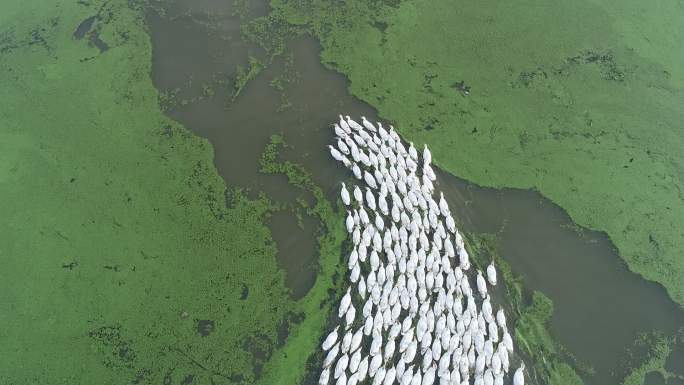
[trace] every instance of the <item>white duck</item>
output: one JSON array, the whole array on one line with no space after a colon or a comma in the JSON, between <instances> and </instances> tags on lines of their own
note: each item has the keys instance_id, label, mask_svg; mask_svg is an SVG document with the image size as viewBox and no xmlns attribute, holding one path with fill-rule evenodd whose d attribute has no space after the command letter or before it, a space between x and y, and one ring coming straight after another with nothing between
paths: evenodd
<instances>
[{"instance_id":1,"label":"white duck","mask_svg":"<svg viewBox=\"0 0 684 385\"><path fill-rule=\"evenodd\" d=\"M426 144L424 146L423 155L424 163L425 165L429 165L432 161L432 157L431 153Z\"/></svg>"},{"instance_id":2,"label":"white duck","mask_svg":"<svg viewBox=\"0 0 684 385\"><path fill-rule=\"evenodd\" d=\"M344 182L343 184L342 182L342 186L340 194L343 202L346 206L349 206L351 202L349 191L347 189Z\"/></svg>"},{"instance_id":3,"label":"white duck","mask_svg":"<svg viewBox=\"0 0 684 385\"><path fill-rule=\"evenodd\" d=\"M341 318L347 311L351 302L350 288L348 288L346 293L343 297L340 303L339 311L338 312L338 316Z\"/></svg>"},{"instance_id":4,"label":"white duck","mask_svg":"<svg viewBox=\"0 0 684 385\"><path fill-rule=\"evenodd\" d=\"M349 358L347 354L344 354L338 361L335 367L334 376L335 379L338 379L346 370L349 362Z\"/></svg>"},{"instance_id":5,"label":"white duck","mask_svg":"<svg viewBox=\"0 0 684 385\"><path fill-rule=\"evenodd\" d=\"M339 325L335 327L333 331L329 333L329 334L324 341L322 345L322 350L327 351L335 344L336 340L337 342Z\"/></svg>"},{"instance_id":6,"label":"white duck","mask_svg":"<svg viewBox=\"0 0 684 385\"><path fill-rule=\"evenodd\" d=\"M487 289L486 282L482 274L482 272L478 270L477 275L476 282L478 291L483 298L487 295Z\"/></svg>"},{"instance_id":7,"label":"white duck","mask_svg":"<svg viewBox=\"0 0 684 385\"><path fill-rule=\"evenodd\" d=\"M494 264L493 260L488 266L486 270L487 274L487 278L489 282L492 286L496 285L497 281L497 276L496 269L494 265Z\"/></svg>"},{"instance_id":8,"label":"white duck","mask_svg":"<svg viewBox=\"0 0 684 385\"><path fill-rule=\"evenodd\" d=\"M365 128L372 132L377 132L377 130L375 126L363 116L362 117L362 123Z\"/></svg>"},{"instance_id":9,"label":"white duck","mask_svg":"<svg viewBox=\"0 0 684 385\"><path fill-rule=\"evenodd\" d=\"M524 372L525 366L524 362L522 362L520 367L515 371L513 378L513 385L524 385Z\"/></svg>"}]
</instances>

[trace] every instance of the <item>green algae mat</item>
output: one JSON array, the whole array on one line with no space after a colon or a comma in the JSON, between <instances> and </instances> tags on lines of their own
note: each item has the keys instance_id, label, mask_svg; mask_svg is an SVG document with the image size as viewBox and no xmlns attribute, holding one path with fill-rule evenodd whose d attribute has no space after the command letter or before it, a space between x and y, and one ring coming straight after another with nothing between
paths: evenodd
<instances>
[{"instance_id":1,"label":"green algae mat","mask_svg":"<svg viewBox=\"0 0 684 385\"><path fill-rule=\"evenodd\" d=\"M675 301L684 305L684 184L684 89L683 2L668 0L652 4L634 0L622 1L605 0L559 1L526 0L521 2L428 0L331 2L322 0L271 1L272 13L250 29L259 41L267 26L287 24L318 37L322 45L321 62L349 77L351 93L376 107L381 117L395 120L402 135L420 146L428 142L439 167L483 186L535 189L568 211L578 225L606 232L632 270L663 285Z\"/></svg>"},{"instance_id":2,"label":"green algae mat","mask_svg":"<svg viewBox=\"0 0 684 385\"><path fill-rule=\"evenodd\" d=\"M239 190L228 189L213 167L211 146L168 119L159 111L158 94L150 79L150 45L140 10L134 2L16 1L0 3L0 233L2 276L0 280L0 384L106 384L253 383L258 374L272 383L294 384L304 374L305 362L322 332L328 305L319 305L327 296L328 280L320 279L306 298L292 302L275 259L276 247L262 221L272 208L266 199L249 200ZM341 232L330 229L320 241L321 252L337 259ZM318 209L332 223L332 208ZM322 272L332 277L333 262Z\"/></svg>"}]
</instances>

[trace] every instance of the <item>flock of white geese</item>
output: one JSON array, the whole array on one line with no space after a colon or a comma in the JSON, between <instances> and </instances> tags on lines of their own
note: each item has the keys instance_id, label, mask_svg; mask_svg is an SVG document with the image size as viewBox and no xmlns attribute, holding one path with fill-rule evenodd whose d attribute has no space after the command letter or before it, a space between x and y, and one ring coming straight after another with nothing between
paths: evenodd
<instances>
[{"instance_id":1,"label":"flock of white geese","mask_svg":"<svg viewBox=\"0 0 684 385\"><path fill-rule=\"evenodd\" d=\"M431 154L426 145L420 156L412 143L406 148L392 126L387 131L379 121L376 126L362 116L362 124L341 116L339 122L334 125L337 143L329 148L334 159L343 163L364 186L342 186L341 197L348 209L346 227L352 238L353 248L348 258L349 287L341 300L337 314L341 322L324 340L321 347L325 355L318 384L355 385L363 383L378 385L468 385L501 385L511 369L509 356L513 351L513 341L507 329L506 318L502 308L494 312L487 285L497 285L497 272L492 262L484 273L478 270L474 279L475 289L471 288L472 271L463 238L456 225L442 193L436 202L433 182L437 179L431 167ZM513 385L524 385L524 362L513 373Z\"/></svg>"}]
</instances>

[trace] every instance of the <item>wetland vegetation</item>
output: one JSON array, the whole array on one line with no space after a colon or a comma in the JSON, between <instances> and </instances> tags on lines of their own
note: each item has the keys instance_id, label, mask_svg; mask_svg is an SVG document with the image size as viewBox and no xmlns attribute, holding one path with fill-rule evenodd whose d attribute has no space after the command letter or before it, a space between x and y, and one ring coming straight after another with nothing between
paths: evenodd
<instances>
[{"instance_id":1,"label":"wetland vegetation","mask_svg":"<svg viewBox=\"0 0 684 385\"><path fill-rule=\"evenodd\" d=\"M315 383L321 358L316 351L340 295L345 238L336 184L341 178L325 160L326 124L341 109L389 118L407 140L429 143L440 168L484 186L535 189L564 208L579 225L607 232L631 270L663 285L674 300L684 304L684 266L677 254L684 248L680 159L684 76L676 22L683 12L674 0L649 8L630 1L618 4L601 1L509 4L477 3L454 6L448 1L257 1L50 1L10 1L0 4L0 164L0 258L5 262L0 287L1 356L0 377L16 384L280 384ZM517 342L532 364L534 384L577 384L593 376L592 364L567 351L550 326L556 313L552 296L528 285L501 253L502 235L472 232L467 241L476 259L494 256L502 270ZM624 385L640 384L654 374L675 384L684 374L676 355L683 338L657 331L635 341L634 356L626 362ZM313 254L288 256L300 261L300 276L281 257L280 231L291 231L293 239L312 238ZM167 47L159 36L169 32L150 20L189 20L182 33L194 38L194 48L179 38ZM309 52L320 53L320 62L346 76L338 78L307 62ZM281 229L268 221L281 214L296 218L297 228ZM196 61L207 68L167 58L171 50ZM175 12L169 4L191 5L204 10ZM303 35L316 37L321 50L311 44ZM338 89L347 87L363 104Z\"/></svg>"}]
</instances>

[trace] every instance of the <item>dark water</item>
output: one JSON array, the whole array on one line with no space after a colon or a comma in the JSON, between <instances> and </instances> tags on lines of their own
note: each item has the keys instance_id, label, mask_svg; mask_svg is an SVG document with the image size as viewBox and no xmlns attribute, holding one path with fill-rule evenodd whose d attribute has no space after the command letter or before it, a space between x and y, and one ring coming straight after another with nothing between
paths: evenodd
<instances>
[{"instance_id":1,"label":"dark water","mask_svg":"<svg viewBox=\"0 0 684 385\"><path fill-rule=\"evenodd\" d=\"M300 38L290 44L291 66L282 57L261 73L232 101L236 65L247 67L249 55L263 58L263 51L240 40L240 18L234 15L229 0L182 0L167 6L164 18L150 11L148 22L153 44L153 80L161 91L178 90L176 98L188 101L170 109L169 115L212 143L215 150L215 165L229 185L250 189L252 195L261 190L278 203L291 204L301 192L290 186L284 176L259 174L258 159L271 134L282 134L290 146L282 156L304 165L330 198L337 198L339 182L350 176L331 159L325 146L332 141L331 121L340 113L376 119L372 108L349 95L345 77L323 67L318 60L320 48L312 38ZM499 252L523 278L526 286L543 292L554 301L555 310L551 323L551 333L581 362L594 368L595 375L584 375L585 383L599 385L618 384L626 372L624 358L638 333L659 330L671 334L684 325L684 311L670 300L660 286L643 280L628 270L605 235L585 230L578 232L561 209L533 192L507 189L497 190L480 188L450 175L439 173L438 188L444 191L465 230L500 234ZM315 241L316 221L306 216L299 222L293 211L281 211L267 221L279 248L278 261L287 273L286 282L295 299L304 296L315 280L316 246ZM287 73L295 80L285 86L284 95L271 85L271 81ZM252 15L263 14L265 8L261 2L250 2ZM682 371L682 363L668 363L672 369ZM214 93L204 91L208 83ZM282 110L284 100L290 107Z\"/></svg>"},{"instance_id":2,"label":"dark water","mask_svg":"<svg viewBox=\"0 0 684 385\"><path fill-rule=\"evenodd\" d=\"M597 374L586 378L586 384L615 384L626 374L624 365L625 353L639 333L657 329L673 336L684 324L684 313L680 307L670 300L662 286L642 279L628 269L607 237L601 233L576 228L563 210L535 192L511 189L497 190L478 187L445 173L438 173L440 186L452 206L456 206L458 216L467 231L499 234L498 251L511 265L514 272L522 276L528 288L542 291L554 301L554 312L551 322L551 333L581 362L594 368Z\"/></svg>"}]
</instances>

